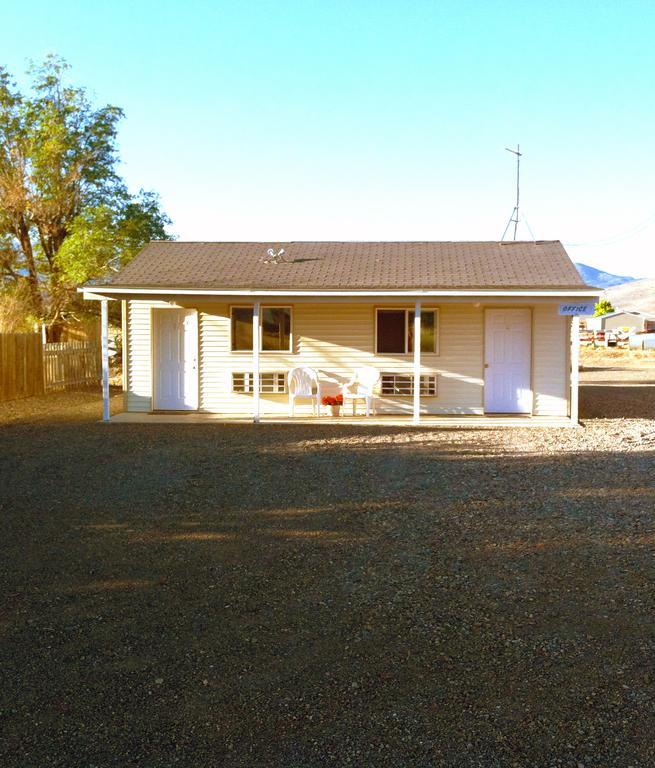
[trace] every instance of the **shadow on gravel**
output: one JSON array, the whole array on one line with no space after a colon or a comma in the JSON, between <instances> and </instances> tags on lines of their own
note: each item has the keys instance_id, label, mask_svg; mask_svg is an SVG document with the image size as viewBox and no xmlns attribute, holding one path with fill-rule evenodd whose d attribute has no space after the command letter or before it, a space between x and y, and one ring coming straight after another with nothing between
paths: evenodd
<instances>
[{"instance_id":1,"label":"shadow on gravel","mask_svg":"<svg viewBox=\"0 0 655 768\"><path fill-rule=\"evenodd\" d=\"M628 366L608 365L603 366L594 364L581 364L579 368L581 372L597 371L618 372L626 372L633 373L639 369L632 365Z\"/></svg>"},{"instance_id":2,"label":"shadow on gravel","mask_svg":"<svg viewBox=\"0 0 655 768\"><path fill-rule=\"evenodd\" d=\"M35 424L66 425L96 422L102 420L102 393L97 384L63 391L51 392L45 395L15 400L0 402L0 429L10 426ZM110 390L111 396L111 414L122 411L123 400L121 387L112 386Z\"/></svg>"},{"instance_id":3,"label":"shadow on gravel","mask_svg":"<svg viewBox=\"0 0 655 768\"><path fill-rule=\"evenodd\" d=\"M586 384L580 386L579 394L580 402L580 415L581 419L606 418L632 418L655 419L655 382L628 386L617 384L605 385L601 382L597 384Z\"/></svg>"},{"instance_id":4,"label":"shadow on gravel","mask_svg":"<svg viewBox=\"0 0 655 768\"><path fill-rule=\"evenodd\" d=\"M652 452L480 456L480 433L441 433L429 443L399 445L407 431L390 428L279 428L130 426L115 430L91 425L15 426L0 432L0 509L3 521L2 595L2 766L48 765L247 766L374 766L649 765L655 761L652 740L653 676L654 480ZM321 449L307 445L307 435L317 441L343 435L343 442ZM487 438L487 448L506 439L500 430Z\"/></svg>"}]
</instances>

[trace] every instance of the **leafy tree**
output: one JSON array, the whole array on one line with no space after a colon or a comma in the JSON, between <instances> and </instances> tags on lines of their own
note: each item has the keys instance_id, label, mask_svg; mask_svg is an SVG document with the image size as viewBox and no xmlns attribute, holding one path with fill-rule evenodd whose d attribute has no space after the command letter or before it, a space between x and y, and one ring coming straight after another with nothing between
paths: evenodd
<instances>
[{"instance_id":1,"label":"leafy tree","mask_svg":"<svg viewBox=\"0 0 655 768\"><path fill-rule=\"evenodd\" d=\"M594 317L605 315L611 313L616 310L608 299L601 299L595 306Z\"/></svg>"},{"instance_id":2,"label":"leafy tree","mask_svg":"<svg viewBox=\"0 0 655 768\"><path fill-rule=\"evenodd\" d=\"M80 283L99 278L127 263L149 239L170 239L165 229L170 220L160 209L157 194L144 191L132 196L117 171L117 126L124 113L115 106L94 107L84 89L66 84L67 63L55 56L49 56L44 63L30 69L32 84L29 96L20 93L7 70L0 67L0 291L16 291L18 286L26 286L32 316L36 319L54 323L66 318L78 300L74 290Z\"/></svg>"}]
</instances>

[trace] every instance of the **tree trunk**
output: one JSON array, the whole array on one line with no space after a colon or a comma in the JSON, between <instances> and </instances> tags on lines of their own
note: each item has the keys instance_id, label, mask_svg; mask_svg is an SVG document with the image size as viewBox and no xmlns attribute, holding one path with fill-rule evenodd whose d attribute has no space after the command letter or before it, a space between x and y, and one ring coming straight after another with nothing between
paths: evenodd
<instances>
[{"instance_id":1,"label":"tree trunk","mask_svg":"<svg viewBox=\"0 0 655 768\"><path fill-rule=\"evenodd\" d=\"M28 282L33 309L38 318L42 318L43 314L43 300L39 289L37 269L28 228L22 215L18 218L17 227L17 233L23 254L26 260L28 271Z\"/></svg>"}]
</instances>

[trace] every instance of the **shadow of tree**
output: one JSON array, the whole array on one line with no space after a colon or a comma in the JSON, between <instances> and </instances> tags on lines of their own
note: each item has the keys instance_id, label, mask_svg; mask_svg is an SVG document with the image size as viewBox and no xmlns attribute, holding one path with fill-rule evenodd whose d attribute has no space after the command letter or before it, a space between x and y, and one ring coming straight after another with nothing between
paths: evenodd
<instances>
[{"instance_id":1,"label":"shadow of tree","mask_svg":"<svg viewBox=\"0 0 655 768\"><path fill-rule=\"evenodd\" d=\"M598 384L580 386L580 417L584 419L607 418L628 418L655 419L655 383L650 383L624 386L614 384L610 385Z\"/></svg>"}]
</instances>

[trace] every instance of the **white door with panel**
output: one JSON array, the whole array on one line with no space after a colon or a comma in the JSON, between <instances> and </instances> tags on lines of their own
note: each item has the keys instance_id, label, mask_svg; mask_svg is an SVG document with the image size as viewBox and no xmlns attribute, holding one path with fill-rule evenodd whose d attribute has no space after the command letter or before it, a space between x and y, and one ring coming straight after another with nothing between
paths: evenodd
<instances>
[{"instance_id":1,"label":"white door with panel","mask_svg":"<svg viewBox=\"0 0 655 768\"><path fill-rule=\"evenodd\" d=\"M531 311L527 309L486 309L485 314L485 365L484 388L484 408L486 413L531 413L533 397L531 385Z\"/></svg>"},{"instance_id":2,"label":"white door with panel","mask_svg":"<svg viewBox=\"0 0 655 768\"><path fill-rule=\"evenodd\" d=\"M172 308L170 309L153 309L153 410L198 410L198 318L196 310Z\"/></svg>"}]
</instances>

